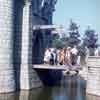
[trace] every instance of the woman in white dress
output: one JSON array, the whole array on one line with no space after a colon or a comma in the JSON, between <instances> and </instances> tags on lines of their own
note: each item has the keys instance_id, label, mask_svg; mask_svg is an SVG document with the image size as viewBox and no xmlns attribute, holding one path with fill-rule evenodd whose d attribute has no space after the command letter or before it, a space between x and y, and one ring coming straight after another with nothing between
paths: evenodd
<instances>
[{"instance_id":1,"label":"woman in white dress","mask_svg":"<svg viewBox=\"0 0 100 100\"><path fill-rule=\"evenodd\" d=\"M47 48L45 51L44 56L44 62L45 64L49 64L50 63L50 59L51 55L50 49Z\"/></svg>"}]
</instances>

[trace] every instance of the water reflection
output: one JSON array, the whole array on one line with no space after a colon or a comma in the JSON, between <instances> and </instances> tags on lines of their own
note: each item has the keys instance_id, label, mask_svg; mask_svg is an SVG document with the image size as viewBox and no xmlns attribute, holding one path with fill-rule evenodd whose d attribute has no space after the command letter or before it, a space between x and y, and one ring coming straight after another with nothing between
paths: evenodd
<instances>
[{"instance_id":1,"label":"water reflection","mask_svg":"<svg viewBox=\"0 0 100 100\"><path fill-rule=\"evenodd\" d=\"M92 100L96 100L95 98L97 97L93 97L94 98L92 99L92 97L93 96L87 95L87 97L85 92L86 84L85 80L84 80L78 76L73 76L75 77L67 76L69 77L64 77L62 81L61 80L61 85L52 87L46 87L42 88L34 89L28 92L29 91L22 91L17 93L5 94L0 94L0 100ZM99 100L100 100L100 97L99 99L96 99Z\"/></svg>"},{"instance_id":2,"label":"water reflection","mask_svg":"<svg viewBox=\"0 0 100 100\"><path fill-rule=\"evenodd\" d=\"M30 92L26 91L21 91L20 93L19 100L38 100L40 93L41 95L42 89L43 88L40 88L32 90Z\"/></svg>"},{"instance_id":3,"label":"water reflection","mask_svg":"<svg viewBox=\"0 0 100 100\"><path fill-rule=\"evenodd\" d=\"M85 81L84 81L80 78L77 76L73 77L67 77L63 80L65 81L61 83L63 84L58 88L56 88L60 90L56 90L54 87L53 90L53 99L51 100L85 100L85 85L86 87Z\"/></svg>"},{"instance_id":4,"label":"water reflection","mask_svg":"<svg viewBox=\"0 0 100 100\"><path fill-rule=\"evenodd\" d=\"M10 93L8 94L0 94L0 100L19 100L19 93L14 94L16 93Z\"/></svg>"}]
</instances>

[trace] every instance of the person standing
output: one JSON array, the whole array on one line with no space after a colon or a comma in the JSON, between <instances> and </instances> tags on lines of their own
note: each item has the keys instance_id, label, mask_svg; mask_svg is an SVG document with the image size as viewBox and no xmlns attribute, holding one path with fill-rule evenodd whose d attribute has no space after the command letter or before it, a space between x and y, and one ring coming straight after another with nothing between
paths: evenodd
<instances>
[{"instance_id":1,"label":"person standing","mask_svg":"<svg viewBox=\"0 0 100 100\"><path fill-rule=\"evenodd\" d=\"M57 65L57 52L56 47L53 51L54 59L54 64Z\"/></svg>"},{"instance_id":2,"label":"person standing","mask_svg":"<svg viewBox=\"0 0 100 100\"><path fill-rule=\"evenodd\" d=\"M100 56L100 52L98 48L98 46L95 50L94 54L96 55L94 56Z\"/></svg>"},{"instance_id":3,"label":"person standing","mask_svg":"<svg viewBox=\"0 0 100 100\"><path fill-rule=\"evenodd\" d=\"M60 59L60 49L57 49L56 53L57 51L57 65L59 65Z\"/></svg>"},{"instance_id":4,"label":"person standing","mask_svg":"<svg viewBox=\"0 0 100 100\"><path fill-rule=\"evenodd\" d=\"M54 55L55 57L54 52L54 48L51 48L50 55L50 65L54 65Z\"/></svg>"},{"instance_id":5,"label":"person standing","mask_svg":"<svg viewBox=\"0 0 100 100\"><path fill-rule=\"evenodd\" d=\"M78 64L77 63L77 61L78 51L76 46L74 46L71 50L71 61L72 65Z\"/></svg>"},{"instance_id":6,"label":"person standing","mask_svg":"<svg viewBox=\"0 0 100 100\"><path fill-rule=\"evenodd\" d=\"M60 65L64 65L65 63L65 48L64 48L60 50L59 55L59 63Z\"/></svg>"},{"instance_id":7,"label":"person standing","mask_svg":"<svg viewBox=\"0 0 100 100\"><path fill-rule=\"evenodd\" d=\"M79 66L77 65L76 67L78 55L78 50L76 46L74 46L71 50L71 57L72 69L70 69L76 71L76 75L77 74L80 72L78 70Z\"/></svg>"},{"instance_id":8,"label":"person standing","mask_svg":"<svg viewBox=\"0 0 100 100\"><path fill-rule=\"evenodd\" d=\"M51 50L48 48L46 48L44 55L44 62L45 64L49 64L50 62L51 54Z\"/></svg>"},{"instance_id":9,"label":"person standing","mask_svg":"<svg viewBox=\"0 0 100 100\"><path fill-rule=\"evenodd\" d=\"M71 47L67 47L65 51L65 61L66 69L67 70L63 71L63 73L70 74L70 71L72 67L71 60Z\"/></svg>"},{"instance_id":10,"label":"person standing","mask_svg":"<svg viewBox=\"0 0 100 100\"><path fill-rule=\"evenodd\" d=\"M65 54L65 61L66 65L70 68L72 66L71 61L71 47L67 47Z\"/></svg>"}]
</instances>

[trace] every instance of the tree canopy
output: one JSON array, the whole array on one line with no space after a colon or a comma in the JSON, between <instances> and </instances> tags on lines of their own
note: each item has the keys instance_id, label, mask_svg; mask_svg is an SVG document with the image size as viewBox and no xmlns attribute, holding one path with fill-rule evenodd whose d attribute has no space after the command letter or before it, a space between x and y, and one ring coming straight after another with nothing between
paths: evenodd
<instances>
[{"instance_id":1,"label":"tree canopy","mask_svg":"<svg viewBox=\"0 0 100 100\"><path fill-rule=\"evenodd\" d=\"M83 41L83 44L89 48L96 48L97 46L98 35L96 34L94 33L96 33L95 30L89 28L85 30Z\"/></svg>"},{"instance_id":2,"label":"tree canopy","mask_svg":"<svg viewBox=\"0 0 100 100\"><path fill-rule=\"evenodd\" d=\"M79 40L80 34L78 28L79 30L79 28L77 24L71 20L70 23L69 28L69 32L68 45L72 47L75 45L79 46L78 45L80 42L80 38Z\"/></svg>"}]
</instances>

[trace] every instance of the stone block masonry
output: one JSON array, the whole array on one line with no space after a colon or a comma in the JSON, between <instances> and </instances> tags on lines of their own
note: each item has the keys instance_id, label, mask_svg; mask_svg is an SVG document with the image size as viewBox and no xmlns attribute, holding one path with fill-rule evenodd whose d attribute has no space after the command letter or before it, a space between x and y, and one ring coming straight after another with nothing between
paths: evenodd
<instances>
[{"instance_id":1,"label":"stone block masonry","mask_svg":"<svg viewBox=\"0 0 100 100\"><path fill-rule=\"evenodd\" d=\"M40 82L38 75L37 77L37 73L33 70L32 69L32 31L31 27L32 29L31 25L33 24L30 23L32 19L31 17L30 4L31 3L26 3L23 10L23 20L22 35L22 48L21 55L22 53L21 58L21 69L20 84L20 89L24 89L25 90L34 88L42 86L41 80Z\"/></svg>"},{"instance_id":2,"label":"stone block masonry","mask_svg":"<svg viewBox=\"0 0 100 100\"><path fill-rule=\"evenodd\" d=\"M38 7L40 6L40 3L35 0L26 0L26 2L23 2L23 0L0 0L0 93L4 93L11 92L15 91L17 88L20 89L24 89L26 90L42 86L42 82L40 81L39 77L36 72L36 71L32 69L32 57L34 53L33 54L32 50L38 50L37 55L39 56L38 58L42 59L42 55L43 56L39 49L40 48L43 53L44 47L47 43L44 40L45 36L47 38L45 31L43 36L42 32L38 32L37 38L38 42L38 43L36 42L38 46L37 47L36 49L35 46L31 46L33 45L32 41L33 33L32 35L33 30L32 29L33 25L51 24L49 20L51 20L52 16L50 18L46 12L47 19L43 18L42 13L43 13L42 10L40 16L37 17L38 14L33 14L34 10L38 11L37 8ZM37 7L36 8L32 7L35 6L32 4L36 4ZM47 10L49 13L49 6ZM38 47L39 46L41 47L38 48ZM42 61L43 60L39 61L42 62ZM40 34L40 33L41 33L41 37Z\"/></svg>"},{"instance_id":3,"label":"stone block masonry","mask_svg":"<svg viewBox=\"0 0 100 100\"><path fill-rule=\"evenodd\" d=\"M13 16L14 18L13 6L14 0L0 0L0 93L11 92L15 91L15 83L14 76L13 61L13 57L12 59L13 55Z\"/></svg>"},{"instance_id":4,"label":"stone block masonry","mask_svg":"<svg viewBox=\"0 0 100 100\"><path fill-rule=\"evenodd\" d=\"M19 1L15 1L17 2L16 5L14 0L0 0L0 93L6 93L15 91L17 87L16 84L17 86L16 82L20 81L19 86L20 89L25 89L25 90L34 88L39 87L42 85L41 81L40 81L38 76L36 72L32 70L32 38L32 29L31 31L30 26L32 22L31 20L30 22L30 4L27 2L24 6L22 3L22 7ZM20 12L16 11L18 10L17 7L19 7L20 4L21 9L20 7L21 11ZM19 75L14 75L17 74L19 73L20 75L21 76L17 77ZM21 59L19 59L20 57L18 57L19 55L21 56ZM16 67L20 67L20 71L18 68ZM21 47L20 48L20 49L17 48ZM21 13L22 10L22 15ZM20 16L21 14L21 18ZM21 20L22 22L20 22ZM22 23L22 25L20 24ZM22 33L21 31L22 29ZM18 22L15 22L16 21ZM22 37L19 37L20 36Z\"/></svg>"},{"instance_id":5,"label":"stone block masonry","mask_svg":"<svg viewBox=\"0 0 100 100\"><path fill-rule=\"evenodd\" d=\"M100 57L94 57L96 56L92 57L91 56L89 57L88 58L87 62L88 68L88 72L87 83L87 87L86 92L93 95L97 95L100 96Z\"/></svg>"}]
</instances>

